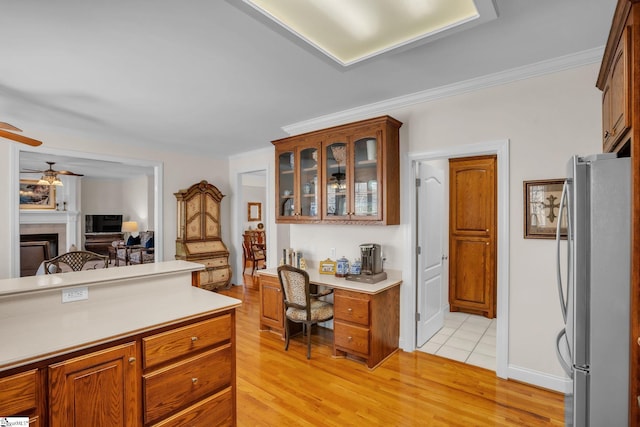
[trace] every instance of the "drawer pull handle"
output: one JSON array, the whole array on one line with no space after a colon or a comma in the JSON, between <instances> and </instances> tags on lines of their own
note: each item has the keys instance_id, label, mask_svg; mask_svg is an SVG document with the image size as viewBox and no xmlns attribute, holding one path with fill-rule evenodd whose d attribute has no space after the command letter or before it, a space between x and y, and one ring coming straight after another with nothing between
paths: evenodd
<instances>
[{"instance_id":1,"label":"drawer pull handle","mask_svg":"<svg viewBox=\"0 0 640 427\"><path fill-rule=\"evenodd\" d=\"M198 337L196 336L192 336L191 339L192 342L196 342L198 339Z\"/></svg>"},{"instance_id":2,"label":"drawer pull handle","mask_svg":"<svg viewBox=\"0 0 640 427\"><path fill-rule=\"evenodd\" d=\"M196 384L198 382L198 378L197 377L193 377L195 378L192 378L192 384Z\"/></svg>"},{"instance_id":3,"label":"drawer pull handle","mask_svg":"<svg viewBox=\"0 0 640 427\"><path fill-rule=\"evenodd\" d=\"M348 312L350 313L354 310L352 308L348 308Z\"/></svg>"},{"instance_id":4,"label":"drawer pull handle","mask_svg":"<svg viewBox=\"0 0 640 427\"><path fill-rule=\"evenodd\" d=\"M350 336L348 337L348 341L352 342L350 341L352 341L352 337Z\"/></svg>"},{"instance_id":5,"label":"drawer pull handle","mask_svg":"<svg viewBox=\"0 0 640 427\"><path fill-rule=\"evenodd\" d=\"M129 363L134 363L136 360L136 358L134 357L130 357L128 360Z\"/></svg>"}]
</instances>

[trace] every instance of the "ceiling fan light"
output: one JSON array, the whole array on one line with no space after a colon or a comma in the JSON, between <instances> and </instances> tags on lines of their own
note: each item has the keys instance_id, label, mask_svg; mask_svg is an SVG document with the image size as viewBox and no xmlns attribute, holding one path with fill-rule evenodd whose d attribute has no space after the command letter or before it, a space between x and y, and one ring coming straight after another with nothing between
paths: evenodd
<instances>
[{"instance_id":1,"label":"ceiling fan light","mask_svg":"<svg viewBox=\"0 0 640 427\"><path fill-rule=\"evenodd\" d=\"M55 178L53 182L52 181L51 185L59 186L63 186L62 180L61 182L58 178Z\"/></svg>"},{"instance_id":2,"label":"ceiling fan light","mask_svg":"<svg viewBox=\"0 0 640 427\"><path fill-rule=\"evenodd\" d=\"M46 180L44 176L40 178L40 179L37 183L37 185L51 185L49 181Z\"/></svg>"}]
</instances>

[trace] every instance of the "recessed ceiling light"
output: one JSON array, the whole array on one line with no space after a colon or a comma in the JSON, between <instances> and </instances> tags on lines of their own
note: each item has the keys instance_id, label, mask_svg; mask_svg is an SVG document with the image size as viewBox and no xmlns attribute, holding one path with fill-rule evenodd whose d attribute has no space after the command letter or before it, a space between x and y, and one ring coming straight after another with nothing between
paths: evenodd
<instances>
[{"instance_id":1,"label":"recessed ceiling light","mask_svg":"<svg viewBox=\"0 0 640 427\"><path fill-rule=\"evenodd\" d=\"M243 1L342 65L347 66L400 47L441 37L449 33L477 25L498 17L492 0L305 0L243 0Z\"/></svg>"}]
</instances>

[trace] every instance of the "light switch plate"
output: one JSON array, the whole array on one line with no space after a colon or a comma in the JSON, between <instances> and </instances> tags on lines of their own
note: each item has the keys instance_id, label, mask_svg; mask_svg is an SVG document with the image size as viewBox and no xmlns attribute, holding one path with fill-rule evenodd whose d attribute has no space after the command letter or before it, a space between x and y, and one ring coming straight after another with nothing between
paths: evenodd
<instances>
[{"instance_id":1,"label":"light switch plate","mask_svg":"<svg viewBox=\"0 0 640 427\"><path fill-rule=\"evenodd\" d=\"M75 302L73 301L88 300L88 287L78 287L74 288L62 289L62 303Z\"/></svg>"}]
</instances>

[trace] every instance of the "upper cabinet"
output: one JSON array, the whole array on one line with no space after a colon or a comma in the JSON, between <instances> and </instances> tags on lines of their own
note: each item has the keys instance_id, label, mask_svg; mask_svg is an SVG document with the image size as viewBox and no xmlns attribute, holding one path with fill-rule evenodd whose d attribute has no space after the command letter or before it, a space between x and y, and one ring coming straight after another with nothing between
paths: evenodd
<instances>
[{"instance_id":1,"label":"upper cabinet","mask_svg":"<svg viewBox=\"0 0 640 427\"><path fill-rule=\"evenodd\" d=\"M273 141L276 150L276 186L278 193L276 197L276 223L329 223L398 225L400 220L399 201L399 129L402 123L388 116L380 117Z\"/></svg>"},{"instance_id":2,"label":"upper cabinet","mask_svg":"<svg viewBox=\"0 0 640 427\"><path fill-rule=\"evenodd\" d=\"M631 79L632 73L631 66L633 42L631 25L621 25L615 30L619 33L615 39L609 40L598 79L597 86L602 90L603 140L603 152L618 152L625 146L631 125Z\"/></svg>"}]
</instances>

